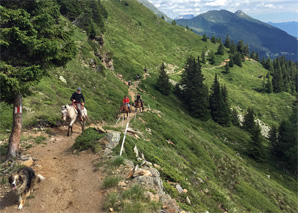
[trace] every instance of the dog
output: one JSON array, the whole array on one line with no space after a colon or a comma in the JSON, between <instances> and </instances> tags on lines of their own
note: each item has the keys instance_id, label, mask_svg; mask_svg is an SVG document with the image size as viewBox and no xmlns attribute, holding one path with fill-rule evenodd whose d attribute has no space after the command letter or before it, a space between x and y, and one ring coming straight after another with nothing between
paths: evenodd
<instances>
[{"instance_id":1,"label":"dog","mask_svg":"<svg viewBox=\"0 0 298 213\"><path fill-rule=\"evenodd\" d=\"M30 192L33 192L33 187L36 183L41 181L45 179L44 177L39 174L36 176L34 171L31 167L26 167L19 170L14 174L9 177L9 182L12 188L12 189L19 197L18 209L22 209L25 203L26 199L30 194Z\"/></svg>"}]
</instances>

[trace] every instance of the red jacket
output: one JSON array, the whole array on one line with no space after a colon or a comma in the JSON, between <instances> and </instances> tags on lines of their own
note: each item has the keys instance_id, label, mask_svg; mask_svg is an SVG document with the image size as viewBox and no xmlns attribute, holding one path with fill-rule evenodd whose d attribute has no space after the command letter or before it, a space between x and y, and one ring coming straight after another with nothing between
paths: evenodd
<instances>
[{"instance_id":1,"label":"red jacket","mask_svg":"<svg viewBox=\"0 0 298 213\"><path fill-rule=\"evenodd\" d=\"M127 103L126 104L130 102L129 99L130 98L124 98L123 101L123 103Z\"/></svg>"}]
</instances>

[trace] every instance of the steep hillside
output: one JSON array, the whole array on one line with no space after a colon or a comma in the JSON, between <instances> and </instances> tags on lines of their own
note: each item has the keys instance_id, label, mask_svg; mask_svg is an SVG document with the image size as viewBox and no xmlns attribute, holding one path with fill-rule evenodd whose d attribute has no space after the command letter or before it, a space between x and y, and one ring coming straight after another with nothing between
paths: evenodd
<instances>
[{"instance_id":1,"label":"steep hillside","mask_svg":"<svg viewBox=\"0 0 298 213\"><path fill-rule=\"evenodd\" d=\"M217 11L210 11L189 20L176 20L177 24L184 26L188 26L201 35L205 34L211 37L213 35L225 39L226 35L229 34L231 40L237 41L242 40L250 46L250 49L260 53L261 56L267 55L273 57L285 55L287 59L297 61L297 40L296 38L277 28L252 18L241 11L238 11L234 13L224 10Z\"/></svg>"},{"instance_id":2,"label":"steep hillside","mask_svg":"<svg viewBox=\"0 0 298 213\"><path fill-rule=\"evenodd\" d=\"M149 9L155 14L160 17L162 17L162 15L165 19L165 21L170 22L173 20L164 13L159 10L151 3L147 0L138 0L138 2L139 2Z\"/></svg>"},{"instance_id":3,"label":"steep hillside","mask_svg":"<svg viewBox=\"0 0 298 213\"><path fill-rule=\"evenodd\" d=\"M173 94L165 97L155 89L159 67L163 61L172 80L178 82L186 60L189 55L197 56L204 52L216 52L218 44L202 41L202 37L181 27L169 24L158 17L137 1L130 1L127 6L124 1L102 1L109 15L106 24L103 48L98 42L87 40L85 33L75 27L74 37L79 49L79 55L64 68L49 70L49 75L32 89L32 95L24 98L25 113L24 122L26 127L34 127L47 124L56 125L60 123L60 106L68 103L71 93L79 86L83 88L90 119L92 123L100 123L107 129L115 129L116 115L123 97L129 91L121 79L132 81L138 72L143 77L133 92L140 92L145 102L146 111L131 119L129 124L134 130L141 132L140 136L127 135L124 156L139 164L133 151L135 144L147 160L160 166L158 170L163 181L164 190L176 200L182 209L192 212L284 212L297 212L297 180L279 168L271 159L268 149L266 149L266 162L258 163L248 157L248 145L251 141L248 133L237 127L222 127L211 120L204 122L189 116L183 103ZM270 94L259 93L263 80L258 76L265 76L268 72L256 61L245 61L242 68L234 66L227 75L223 73L224 68L222 62L229 57L226 49L223 56L216 55L216 65L204 64L203 69L206 84L210 87L217 72L221 84L225 83L228 88L231 107L238 107L242 114L249 106L254 108L258 118L271 126L288 117L291 111L291 105L295 98L288 93ZM1 122L2 126L1 140L5 140L9 136L4 132L11 124L10 107L1 102L2 111ZM111 70L103 68L99 58L103 59L104 63L108 62ZM186 193L179 193L176 188L179 183ZM147 67L148 75L142 75L144 67ZM265 138L262 146L268 147L269 143ZM113 154L119 154L120 147L117 147Z\"/></svg>"},{"instance_id":4,"label":"steep hillside","mask_svg":"<svg viewBox=\"0 0 298 213\"><path fill-rule=\"evenodd\" d=\"M297 39L298 37L298 22L293 21L291 22L274 23L270 22L267 23L273 26L277 27L282 30L286 32L290 35L295 36Z\"/></svg>"}]
</instances>

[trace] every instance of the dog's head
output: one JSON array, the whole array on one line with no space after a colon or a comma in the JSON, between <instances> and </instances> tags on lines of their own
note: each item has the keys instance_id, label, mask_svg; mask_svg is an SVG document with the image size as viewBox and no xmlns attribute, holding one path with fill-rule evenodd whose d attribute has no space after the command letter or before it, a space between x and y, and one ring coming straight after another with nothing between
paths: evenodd
<instances>
[{"instance_id":1,"label":"dog's head","mask_svg":"<svg viewBox=\"0 0 298 213\"><path fill-rule=\"evenodd\" d=\"M20 175L18 174L14 174L9 177L9 182L10 184L12 189L15 190L22 186L23 182L24 184L24 178Z\"/></svg>"}]
</instances>

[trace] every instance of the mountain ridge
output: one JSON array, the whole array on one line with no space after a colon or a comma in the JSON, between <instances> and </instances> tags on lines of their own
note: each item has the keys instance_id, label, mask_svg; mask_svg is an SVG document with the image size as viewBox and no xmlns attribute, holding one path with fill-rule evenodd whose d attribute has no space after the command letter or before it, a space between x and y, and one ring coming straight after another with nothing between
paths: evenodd
<instances>
[{"instance_id":1,"label":"mountain ridge","mask_svg":"<svg viewBox=\"0 0 298 213\"><path fill-rule=\"evenodd\" d=\"M234 40L236 42L242 40L249 45L251 50L258 52L262 56L269 56L273 58L277 56L282 56L284 55L289 59L297 61L297 42L296 38L277 28L268 24L252 18L241 11L234 13L224 10L212 10L188 20L177 20L177 24L190 27L195 32L199 34L205 34L211 37L213 35L225 39L226 35L229 34L230 40Z\"/></svg>"}]
</instances>

